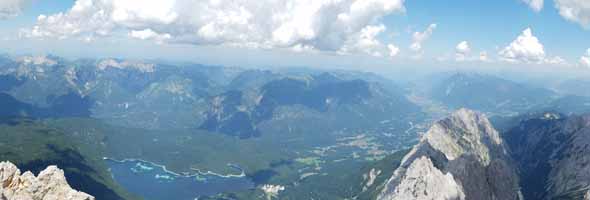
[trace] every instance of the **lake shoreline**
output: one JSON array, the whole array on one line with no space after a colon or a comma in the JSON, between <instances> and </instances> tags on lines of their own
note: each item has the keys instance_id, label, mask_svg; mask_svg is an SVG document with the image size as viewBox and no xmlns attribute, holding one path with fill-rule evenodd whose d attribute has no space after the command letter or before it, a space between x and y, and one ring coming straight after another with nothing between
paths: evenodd
<instances>
[{"instance_id":1,"label":"lake shoreline","mask_svg":"<svg viewBox=\"0 0 590 200\"><path fill-rule=\"evenodd\" d=\"M135 158L130 158L118 160L113 158L103 157L103 159L108 166L108 170L115 181L128 191L148 199L154 200L177 199L181 200L186 199L193 199L205 196L215 195L230 192L246 190L255 188L256 186L243 170L234 164L232 168L241 170L241 174L228 174L224 175L215 173L210 171L204 172L197 169L190 169L195 172L174 172L169 170L163 165Z\"/></svg>"},{"instance_id":2,"label":"lake shoreline","mask_svg":"<svg viewBox=\"0 0 590 200\"><path fill-rule=\"evenodd\" d=\"M197 173L190 174L192 173L188 172L180 172L180 173L172 171L167 169L166 165L159 164L141 159L135 158L127 158L120 160L113 158L107 157L103 157L103 160L108 160L121 163L128 162L141 162L148 163L154 166L162 168L165 172L172 174L176 176L188 178L193 177L195 177L200 175L205 176L215 176L223 178L242 178L247 177L245 171L238 166L239 165L232 164L228 164L231 168L238 169L242 172L239 174L221 174L214 172L210 171L204 172L199 169L190 167L192 168L189 168Z\"/></svg>"}]
</instances>

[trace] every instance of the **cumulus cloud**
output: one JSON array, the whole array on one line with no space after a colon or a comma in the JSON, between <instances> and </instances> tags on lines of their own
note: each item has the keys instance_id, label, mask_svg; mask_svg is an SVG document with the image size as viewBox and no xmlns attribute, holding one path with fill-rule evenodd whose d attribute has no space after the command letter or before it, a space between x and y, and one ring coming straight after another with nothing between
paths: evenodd
<instances>
[{"instance_id":1,"label":"cumulus cloud","mask_svg":"<svg viewBox=\"0 0 590 200\"><path fill-rule=\"evenodd\" d=\"M436 24L430 24L426 29L425 31L421 32L414 32L412 36L412 43L410 46L410 48L412 51L419 52L422 50L422 43L430 38L430 37L437 26Z\"/></svg>"},{"instance_id":2,"label":"cumulus cloud","mask_svg":"<svg viewBox=\"0 0 590 200\"><path fill-rule=\"evenodd\" d=\"M527 28L513 41L509 45L499 52L499 55L502 60L510 62L536 63L542 63L545 58L545 53L543 44L541 44L537 37L534 36L531 29Z\"/></svg>"},{"instance_id":3,"label":"cumulus cloud","mask_svg":"<svg viewBox=\"0 0 590 200\"><path fill-rule=\"evenodd\" d=\"M383 56L382 52L384 51L384 46L376 37L380 34L386 30L385 25L379 25L377 26L368 26L364 28L356 35L350 38L343 44L345 45L340 48L339 52L343 54L360 52L374 56L379 57Z\"/></svg>"},{"instance_id":4,"label":"cumulus cloud","mask_svg":"<svg viewBox=\"0 0 590 200\"><path fill-rule=\"evenodd\" d=\"M511 43L506 47L499 52L499 56L500 60L501 60L513 63L539 64L560 65L568 65L567 61L562 58L558 56L550 57L546 55L543 44L533 34L532 30L529 28L527 28Z\"/></svg>"},{"instance_id":5,"label":"cumulus cloud","mask_svg":"<svg viewBox=\"0 0 590 200\"><path fill-rule=\"evenodd\" d=\"M560 15L567 20L577 23L586 28L590 28L590 1L586 0L555 0L555 6L558 10Z\"/></svg>"},{"instance_id":6,"label":"cumulus cloud","mask_svg":"<svg viewBox=\"0 0 590 200\"><path fill-rule=\"evenodd\" d=\"M543 8L544 4L544 0L521 0L525 3L533 10L536 12L540 12Z\"/></svg>"},{"instance_id":7,"label":"cumulus cloud","mask_svg":"<svg viewBox=\"0 0 590 200\"><path fill-rule=\"evenodd\" d=\"M389 51L389 55L390 57L394 57L398 55L400 51L399 47L398 47L393 44L388 44L387 47Z\"/></svg>"},{"instance_id":8,"label":"cumulus cloud","mask_svg":"<svg viewBox=\"0 0 590 200\"><path fill-rule=\"evenodd\" d=\"M171 0L167 1L155 0L140 1L141 6L137 6L138 0L77 0L72 8L66 12L39 16L35 26L26 32L26 36L35 37L65 38L90 36L97 37L109 37L115 35L125 35L139 39L156 40L174 43L188 43L198 45L218 45L241 46L259 48L282 48L315 49L323 51L350 52L360 46L373 48L378 42L374 37L385 29L377 24L381 17L394 13L405 12L404 0L261 0L257 1L247 0ZM374 49L366 53L376 55Z\"/></svg>"},{"instance_id":9,"label":"cumulus cloud","mask_svg":"<svg viewBox=\"0 0 590 200\"><path fill-rule=\"evenodd\" d=\"M467 41L463 41L459 43L458 43L455 49L455 60L458 61L465 61L468 57L471 51L471 49L468 42Z\"/></svg>"},{"instance_id":10,"label":"cumulus cloud","mask_svg":"<svg viewBox=\"0 0 590 200\"><path fill-rule=\"evenodd\" d=\"M21 13L24 8L29 2L29 0L1 0L0 3L0 19L4 19L17 16L17 15L21 14Z\"/></svg>"},{"instance_id":11,"label":"cumulus cloud","mask_svg":"<svg viewBox=\"0 0 590 200\"><path fill-rule=\"evenodd\" d=\"M590 47L586 52L586 54L582 56L581 56L579 60L581 66L586 67L590 68Z\"/></svg>"}]
</instances>

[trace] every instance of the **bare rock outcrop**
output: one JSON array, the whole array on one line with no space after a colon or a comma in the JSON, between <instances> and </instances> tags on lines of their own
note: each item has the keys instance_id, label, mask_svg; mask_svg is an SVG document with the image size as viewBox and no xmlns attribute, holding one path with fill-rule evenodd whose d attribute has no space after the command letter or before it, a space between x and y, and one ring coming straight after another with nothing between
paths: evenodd
<instances>
[{"instance_id":1,"label":"bare rock outcrop","mask_svg":"<svg viewBox=\"0 0 590 200\"><path fill-rule=\"evenodd\" d=\"M50 166L42 172L36 177L30 172L21 173L21 171L13 164L9 162L0 162L0 200L94 200L94 197L82 192L77 191L71 188L64 175L64 171L54 166Z\"/></svg>"},{"instance_id":2,"label":"bare rock outcrop","mask_svg":"<svg viewBox=\"0 0 590 200\"><path fill-rule=\"evenodd\" d=\"M507 148L499 134L484 115L467 109L460 109L447 118L436 122L417 145L405 156L400 166L386 184L378 199L385 200L411 199L416 200L463 200L467 199L490 200L515 200L522 199L518 183L518 178L515 167L511 166L511 162Z\"/></svg>"}]
</instances>

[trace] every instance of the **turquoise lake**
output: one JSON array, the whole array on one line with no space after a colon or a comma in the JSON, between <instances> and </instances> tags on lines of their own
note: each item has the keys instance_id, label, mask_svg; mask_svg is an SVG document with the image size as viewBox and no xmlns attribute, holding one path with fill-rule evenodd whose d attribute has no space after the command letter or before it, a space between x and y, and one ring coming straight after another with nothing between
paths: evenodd
<instances>
[{"instance_id":1,"label":"turquoise lake","mask_svg":"<svg viewBox=\"0 0 590 200\"><path fill-rule=\"evenodd\" d=\"M110 159L105 159L115 180L126 189L130 192L140 196L147 200L193 200L200 196L212 195L227 192L247 190L254 188L254 184L247 178L243 176L230 176L228 177L210 174L201 174L197 173L190 175L181 175L166 171L164 167L147 162L138 160L115 161Z\"/></svg>"}]
</instances>

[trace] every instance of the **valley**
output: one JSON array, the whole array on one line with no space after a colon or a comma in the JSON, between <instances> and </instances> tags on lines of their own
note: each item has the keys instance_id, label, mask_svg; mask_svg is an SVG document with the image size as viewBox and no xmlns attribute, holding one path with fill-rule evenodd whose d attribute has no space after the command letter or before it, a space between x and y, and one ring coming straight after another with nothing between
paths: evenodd
<instances>
[{"instance_id":1,"label":"valley","mask_svg":"<svg viewBox=\"0 0 590 200\"><path fill-rule=\"evenodd\" d=\"M134 176L134 164L123 163L117 166L111 160L136 159L163 166L173 174L198 174L202 172L223 175L236 174L235 166L241 168L245 176L233 195L241 196L260 195L262 185L278 185L288 188L282 193L291 198L301 198L301 189L313 191L313 196L335 199L356 194L356 188L349 186L342 188L335 186L324 188L321 183L339 179L342 173L354 171L368 163L376 162L415 142L417 133L423 130L427 115L405 97L399 88L389 86L389 81L370 74L347 72L326 72L307 70L294 72L247 70L234 68L158 65L119 60L69 61L55 57L46 57L54 62L33 65L23 63L3 66L6 81L12 83L3 93L14 105L4 116L9 125L14 118L29 118L33 121L63 132L66 137L80 145L94 150L91 158L113 173L116 184L139 196L147 197L145 193L137 194L142 189L133 187L133 181L140 181L144 187L156 187L161 180L150 181ZM194 183L184 182L165 187L173 187L216 188L205 180L198 180ZM219 192L191 193L197 196L214 196L229 193L217 186ZM147 172L146 176L171 174L158 172ZM60 113L60 115L48 115L44 113ZM356 172L347 178L356 178ZM41 88L45 88L43 93L37 93Z\"/></svg>"},{"instance_id":2,"label":"valley","mask_svg":"<svg viewBox=\"0 0 590 200\"><path fill-rule=\"evenodd\" d=\"M567 96L553 96L552 92L493 77L468 73L449 74L447 78L434 79L421 85L399 86L387 79L371 74L342 71L290 70L269 71L192 65L185 67L118 60L74 61L47 57L56 61L49 64L32 65L24 63L4 66L3 81L7 83L3 90L3 100L13 105L2 110L3 126L28 128L29 124L38 124L60 132L69 143L47 142L52 146L60 147L72 145L100 168L99 173L121 199L146 198L156 200L172 195L179 199L201 198L208 199L262 199L271 197L283 199L309 199L376 198L388 177L396 168L387 165L399 163L408 148L418 143L432 124L445 116L469 99L469 107L480 109L500 123L523 114L540 110L556 109L561 112L580 113L589 106L585 97ZM501 92L504 97L472 99L468 93L473 90ZM526 94L515 98L513 103L504 103L503 98L513 96L513 93ZM262 189L272 187L283 188L275 193ZM440 87L446 87L449 94L440 94ZM16 163L24 163L15 158L5 157ZM49 161L59 165L61 161ZM28 68L45 70L23 70Z\"/></svg>"}]
</instances>

